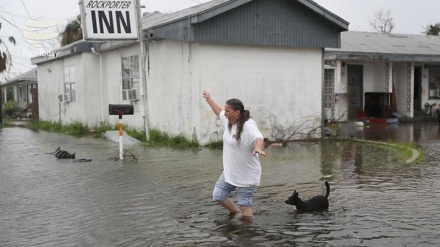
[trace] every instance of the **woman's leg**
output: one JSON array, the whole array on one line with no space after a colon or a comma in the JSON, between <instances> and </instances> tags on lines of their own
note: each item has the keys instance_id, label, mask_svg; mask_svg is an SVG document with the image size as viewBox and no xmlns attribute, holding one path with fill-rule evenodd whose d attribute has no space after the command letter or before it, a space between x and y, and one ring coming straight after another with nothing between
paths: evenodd
<instances>
[{"instance_id":1,"label":"woman's leg","mask_svg":"<svg viewBox=\"0 0 440 247\"><path fill-rule=\"evenodd\" d=\"M249 218L253 217L253 215L252 210L250 206L240 206L240 209L243 217L249 217Z\"/></svg>"},{"instance_id":2,"label":"woman's leg","mask_svg":"<svg viewBox=\"0 0 440 247\"><path fill-rule=\"evenodd\" d=\"M231 213L237 213L241 211L238 208L228 196L235 188L235 186L233 186L225 182L223 173L216 183L215 187L213 191L213 200L214 200L226 209Z\"/></svg>"},{"instance_id":3,"label":"woman's leg","mask_svg":"<svg viewBox=\"0 0 440 247\"><path fill-rule=\"evenodd\" d=\"M237 213L241 211L237 208L237 207L232 201L230 198L225 199L227 200L221 201L216 201L231 213Z\"/></svg>"},{"instance_id":4,"label":"woman's leg","mask_svg":"<svg viewBox=\"0 0 440 247\"><path fill-rule=\"evenodd\" d=\"M253 217L252 209L251 208L255 186L250 186L248 187L237 187L238 201L239 206L243 217L247 217L248 218Z\"/></svg>"}]
</instances>

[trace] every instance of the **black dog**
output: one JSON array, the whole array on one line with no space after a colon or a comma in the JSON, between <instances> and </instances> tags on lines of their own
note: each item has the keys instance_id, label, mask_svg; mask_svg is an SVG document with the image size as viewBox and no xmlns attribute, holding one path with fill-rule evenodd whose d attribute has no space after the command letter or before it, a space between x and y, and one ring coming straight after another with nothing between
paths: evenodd
<instances>
[{"instance_id":1,"label":"black dog","mask_svg":"<svg viewBox=\"0 0 440 247\"><path fill-rule=\"evenodd\" d=\"M330 187L329 183L325 180L326 190L326 195L324 196L320 195L312 198L307 201L304 201L299 198L299 196L298 192L294 191L293 195L287 200L284 202L291 205L295 205L297 210L301 212L317 212L327 210L329 206L328 197L330 193Z\"/></svg>"}]
</instances>

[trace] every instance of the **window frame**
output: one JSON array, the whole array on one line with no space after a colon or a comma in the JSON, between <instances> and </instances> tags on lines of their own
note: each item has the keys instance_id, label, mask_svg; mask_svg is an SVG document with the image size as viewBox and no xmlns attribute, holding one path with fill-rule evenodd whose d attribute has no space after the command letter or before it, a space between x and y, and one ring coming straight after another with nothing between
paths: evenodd
<instances>
[{"instance_id":1,"label":"window frame","mask_svg":"<svg viewBox=\"0 0 440 247\"><path fill-rule=\"evenodd\" d=\"M68 66L64 66L63 74L64 90L64 94L66 94L70 96L70 102L76 102L76 95L77 90L76 85L76 70L75 65L66 65Z\"/></svg>"},{"instance_id":2,"label":"window frame","mask_svg":"<svg viewBox=\"0 0 440 247\"><path fill-rule=\"evenodd\" d=\"M140 85L140 66L139 55L131 55L127 56L121 57L121 94L123 90L138 89Z\"/></svg>"}]
</instances>

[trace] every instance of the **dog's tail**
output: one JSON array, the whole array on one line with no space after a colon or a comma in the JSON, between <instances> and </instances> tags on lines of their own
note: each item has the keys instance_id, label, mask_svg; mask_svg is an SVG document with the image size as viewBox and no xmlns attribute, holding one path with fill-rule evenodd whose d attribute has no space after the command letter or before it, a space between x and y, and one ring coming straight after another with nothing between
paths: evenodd
<instances>
[{"instance_id":1,"label":"dog's tail","mask_svg":"<svg viewBox=\"0 0 440 247\"><path fill-rule=\"evenodd\" d=\"M326 181L325 180L326 190L326 194L325 196L327 199L330 193L330 186L328 182Z\"/></svg>"}]
</instances>

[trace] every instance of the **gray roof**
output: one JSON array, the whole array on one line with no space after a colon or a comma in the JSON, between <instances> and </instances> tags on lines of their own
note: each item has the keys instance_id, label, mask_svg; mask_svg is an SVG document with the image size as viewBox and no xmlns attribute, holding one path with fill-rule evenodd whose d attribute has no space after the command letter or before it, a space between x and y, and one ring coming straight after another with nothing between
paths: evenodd
<instances>
[{"instance_id":1,"label":"gray roof","mask_svg":"<svg viewBox=\"0 0 440 247\"><path fill-rule=\"evenodd\" d=\"M14 83L25 82L33 82L37 83L37 69L36 67L16 77L1 84L3 86L9 85Z\"/></svg>"},{"instance_id":2,"label":"gray roof","mask_svg":"<svg viewBox=\"0 0 440 247\"><path fill-rule=\"evenodd\" d=\"M174 13L166 14L158 12L148 13L144 13L142 23L143 29L148 29L178 21L191 17L191 23L203 21L210 18L254 0L213 0L208 2L201 4ZM336 24L347 30L348 28L348 22L314 2L311 0L296 0Z\"/></svg>"},{"instance_id":3,"label":"gray roof","mask_svg":"<svg viewBox=\"0 0 440 247\"><path fill-rule=\"evenodd\" d=\"M440 61L440 37L438 36L417 35L385 33L358 32L349 31L341 33L341 48L326 48L326 58L329 59L352 60L372 60L376 59L396 61L434 62Z\"/></svg>"}]
</instances>

